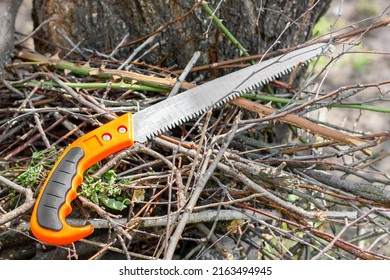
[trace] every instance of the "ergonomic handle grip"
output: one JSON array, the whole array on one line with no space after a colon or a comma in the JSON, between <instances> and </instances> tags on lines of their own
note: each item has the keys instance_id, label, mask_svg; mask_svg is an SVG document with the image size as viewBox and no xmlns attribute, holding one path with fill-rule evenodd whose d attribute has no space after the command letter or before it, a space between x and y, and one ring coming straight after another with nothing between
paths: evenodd
<instances>
[{"instance_id":1,"label":"ergonomic handle grip","mask_svg":"<svg viewBox=\"0 0 390 280\"><path fill-rule=\"evenodd\" d=\"M45 182L39 194L33 210L30 223L30 227L32 232L36 238L43 242L54 245L65 245L74 242L91 234L94 230L92 226L88 225L80 227L74 227L67 224L65 218L72 212L71 201L77 197L77 189L83 180L83 174L90 166L112 154L117 152L134 144L133 138L132 113L127 113L122 116L90 132L79 138L68 147L56 162Z\"/></svg>"}]
</instances>

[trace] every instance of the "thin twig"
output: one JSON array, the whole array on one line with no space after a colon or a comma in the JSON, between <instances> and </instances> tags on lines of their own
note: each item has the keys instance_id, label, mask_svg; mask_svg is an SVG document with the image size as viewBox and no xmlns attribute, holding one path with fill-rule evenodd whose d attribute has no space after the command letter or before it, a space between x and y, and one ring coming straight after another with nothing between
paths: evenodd
<instances>
[{"instance_id":1,"label":"thin twig","mask_svg":"<svg viewBox=\"0 0 390 280\"><path fill-rule=\"evenodd\" d=\"M178 242L187 222L189 215L192 211L205 185L218 165L219 162L222 158L224 153L228 147L234 136L237 128L237 121L232 129L230 133L226 138L218 153L201 179L197 183L184 212L181 217L175 231L172 235L170 239L169 245L164 259L172 259L175 250Z\"/></svg>"},{"instance_id":2,"label":"thin twig","mask_svg":"<svg viewBox=\"0 0 390 280\"><path fill-rule=\"evenodd\" d=\"M200 52L195 52L194 54L177 80L176 84L175 85L169 94L168 97L171 97L177 94L186 78L189 73L194 65L197 61L200 56Z\"/></svg>"},{"instance_id":3,"label":"thin twig","mask_svg":"<svg viewBox=\"0 0 390 280\"><path fill-rule=\"evenodd\" d=\"M129 57L117 68L117 70L121 70L124 69L128 70L127 68L129 64L138 53L146 46L153 42L155 36L151 36L133 51Z\"/></svg>"},{"instance_id":4,"label":"thin twig","mask_svg":"<svg viewBox=\"0 0 390 280\"><path fill-rule=\"evenodd\" d=\"M26 200L22 205L15 209L5 214L0 215L0 225L1 225L10 221L24 214L32 208L35 202L35 200L33 197L33 192L28 188L21 187L21 186L9 180L1 175L0 176L0 183L5 186L10 188L24 195Z\"/></svg>"}]
</instances>

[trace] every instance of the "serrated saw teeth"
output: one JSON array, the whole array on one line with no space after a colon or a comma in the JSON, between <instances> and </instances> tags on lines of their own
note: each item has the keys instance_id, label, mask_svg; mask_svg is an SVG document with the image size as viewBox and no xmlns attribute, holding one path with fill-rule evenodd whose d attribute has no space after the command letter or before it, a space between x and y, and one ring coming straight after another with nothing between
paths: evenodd
<instances>
[{"instance_id":1,"label":"serrated saw teeth","mask_svg":"<svg viewBox=\"0 0 390 280\"><path fill-rule=\"evenodd\" d=\"M306 65L315 57L319 56L325 52L332 51L333 47L324 43L320 43L299 49L261 62L255 65L244 68L227 75L193 88L175 96L167 99L143 110L133 115L134 131L134 140L138 142L144 142L149 139L189 120L195 118L209 109L218 107L248 92L257 90L267 83L289 73L297 66Z\"/></svg>"}]
</instances>

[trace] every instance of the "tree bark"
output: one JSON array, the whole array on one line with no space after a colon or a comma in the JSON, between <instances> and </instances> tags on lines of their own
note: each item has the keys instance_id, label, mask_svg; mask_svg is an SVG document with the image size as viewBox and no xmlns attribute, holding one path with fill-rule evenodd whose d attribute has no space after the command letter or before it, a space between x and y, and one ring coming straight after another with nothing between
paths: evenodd
<instances>
[{"instance_id":1,"label":"tree bark","mask_svg":"<svg viewBox=\"0 0 390 280\"><path fill-rule=\"evenodd\" d=\"M14 33L14 28L15 20L17 12L22 0L0 0L0 76L2 73L3 67L10 56L12 52L13 47Z\"/></svg>"},{"instance_id":2,"label":"tree bark","mask_svg":"<svg viewBox=\"0 0 390 280\"><path fill-rule=\"evenodd\" d=\"M128 47L122 48L118 58L126 58L143 40L131 43L162 28L153 41L159 43L158 47L152 50L143 60L148 63L169 67L176 66L180 68L184 67L195 51L201 51L202 55L199 63L211 63L240 56L239 52L215 26L210 23L210 18L202 8L198 5L198 1L175 0L177 1L119 0L95 1L71 0L67 1L55 0L34 0L33 16L35 27L48 18L55 16L55 20L46 25L36 37L36 49L41 52L48 52L52 54L59 52L63 54L67 53L72 47L69 40L80 47L108 53L118 45L127 33ZM220 4L215 13L251 55L263 52L272 45L272 49L288 47L302 43L310 37L311 30L314 24L326 10L331 0L297 0L293 1L281 0L230 0L222 1L213 0L208 1L210 8L214 10Z\"/></svg>"}]
</instances>

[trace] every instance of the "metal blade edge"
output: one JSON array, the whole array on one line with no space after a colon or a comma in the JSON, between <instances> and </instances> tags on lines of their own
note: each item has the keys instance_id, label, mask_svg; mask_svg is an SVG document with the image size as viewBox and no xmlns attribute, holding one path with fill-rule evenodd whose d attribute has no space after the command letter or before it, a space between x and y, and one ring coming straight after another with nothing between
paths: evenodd
<instances>
[{"instance_id":1,"label":"metal blade edge","mask_svg":"<svg viewBox=\"0 0 390 280\"><path fill-rule=\"evenodd\" d=\"M256 89L273 80L292 71L299 63L306 64L313 58L322 54L333 51L333 46L325 43L313 45L284 54L237 71L201 85L148 107L133 115L133 126L134 140L141 143L177 126L200 115L212 107L217 107L242 95L243 94Z\"/></svg>"}]
</instances>

